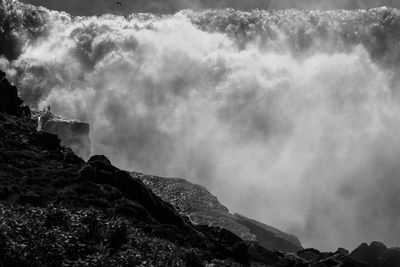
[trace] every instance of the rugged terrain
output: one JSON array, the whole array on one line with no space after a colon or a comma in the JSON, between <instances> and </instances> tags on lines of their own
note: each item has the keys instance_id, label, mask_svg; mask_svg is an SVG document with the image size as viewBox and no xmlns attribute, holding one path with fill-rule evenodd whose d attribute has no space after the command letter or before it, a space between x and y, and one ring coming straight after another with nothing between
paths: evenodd
<instances>
[{"instance_id":1,"label":"rugged terrain","mask_svg":"<svg viewBox=\"0 0 400 267\"><path fill-rule=\"evenodd\" d=\"M227 208L218 202L217 198L210 193L207 189L201 186L190 183L184 179L172 178L167 179L162 177L150 176L132 172L132 176L141 179L153 192L172 205L183 215L188 216L194 225L215 225L227 229L247 241L256 241L265 248L278 250L288 252L295 252L303 249L297 237L284 233L277 229L245 217L239 214L231 214Z\"/></svg>"},{"instance_id":2,"label":"rugged terrain","mask_svg":"<svg viewBox=\"0 0 400 267\"><path fill-rule=\"evenodd\" d=\"M55 135L36 130L36 120L32 119L30 109L22 105L22 100L18 98L17 88L11 85L6 78L4 73L0 72L0 229L0 265L5 266L394 266L400 266L400 249L389 249L379 243L363 244L349 255L346 250L340 249L334 253L322 253L314 249L301 250L295 253L287 253L268 250L254 242L245 241L233 233L218 226L198 225L193 224L190 219L178 213L172 205L164 201L154 193L142 182L146 177L136 178L127 172L118 169L104 156L93 156L86 162L74 154L71 150L60 145L60 139ZM244 217L236 216L241 219L252 222Z\"/></svg>"}]
</instances>

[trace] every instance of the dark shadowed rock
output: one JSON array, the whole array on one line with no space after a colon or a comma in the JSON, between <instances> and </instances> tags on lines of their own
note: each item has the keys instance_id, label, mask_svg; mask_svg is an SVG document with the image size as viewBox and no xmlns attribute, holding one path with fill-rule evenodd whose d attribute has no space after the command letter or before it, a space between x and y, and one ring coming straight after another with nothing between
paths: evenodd
<instances>
[{"instance_id":1,"label":"dark shadowed rock","mask_svg":"<svg viewBox=\"0 0 400 267\"><path fill-rule=\"evenodd\" d=\"M69 163L82 164L84 163L83 159L77 156L71 149L67 148L64 151L64 156L63 158L64 162Z\"/></svg>"},{"instance_id":2,"label":"dark shadowed rock","mask_svg":"<svg viewBox=\"0 0 400 267\"><path fill-rule=\"evenodd\" d=\"M400 267L400 249L394 248L388 248L383 244L379 242L372 242L370 245L363 243L353 251L350 253L349 257L365 264L372 267Z\"/></svg>"},{"instance_id":3,"label":"dark shadowed rock","mask_svg":"<svg viewBox=\"0 0 400 267\"><path fill-rule=\"evenodd\" d=\"M145 219L150 217L150 216L145 208L138 204L132 202L130 203L124 203L117 205L115 211L120 214L125 215L129 217L140 219Z\"/></svg>"},{"instance_id":4,"label":"dark shadowed rock","mask_svg":"<svg viewBox=\"0 0 400 267\"><path fill-rule=\"evenodd\" d=\"M19 197L18 202L23 205L28 204L35 206L40 205L42 205L45 201L46 200L44 196L42 196L34 194L21 194Z\"/></svg>"},{"instance_id":5,"label":"dark shadowed rock","mask_svg":"<svg viewBox=\"0 0 400 267\"><path fill-rule=\"evenodd\" d=\"M5 76L6 76L4 72L0 71L0 111L9 113L10 114L15 115L22 112L22 110L21 106L23 102L18 96L17 88L16 87L11 85Z\"/></svg>"},{"instance_id":6,"label":"dark shadowed rock","mask_svg":"<svg viewBox=\"0 0 400 267\"><path fill-rule=\"evenodd\" d=\"M338 254L346 256L349 255L350 252L346 249L344 248L338 248L336 252L333 254Z\"/></svg>"},{"instance_id":7,"label":"dark shadowed rock","mask_svg":"<svg viewBox=\"0 0 400 267\"><path fill-rule=\"evenodd\" d=\"M324 256L321 252L316 249L310 248L302 250L301 250L296 253L298 256L310 262L315 262L320 260L324 258Z\"/></svg>"},{"instance_id":8,"label":"dark shadowed rock","mask_svg":"<svg viewBox=\"0 0 400 267\"><path fill-rule=\"evenodd\" d=\"M149 190L141 180L132 177L128 172L122 171L111 165L110 161L104 156L95 155L89 159L88 164L95 170L89 179L95 182L109 185L117 189L127 198L138 203L148 210L151 216L160 222L174 225L182 229L187 230L190 232L192 229L171 206L163 201Z\"/></svg>"},{"instance_id":9,"label":"dark shadowed rock","mask_svg":"<svg viewBox=\"0 0 400 267\"><path fill-rule=\"evenodd\" d=\"M102 155L94 155L96 156L92 156L88 161L88 163L94 165L99 163L103 164L107 166L111 166L112 165L110 161L106 156Z\"/></svg>"},{"instance_id":10,"label":"dark shadowed rock","mask_svg":"<svg viewBox=\"0 0 400 267\"><path fill-rule=\"evenodd\" d=\"M89 135L90 127L88 123L81 122L77 120L62 117L58 115L54 114L49 111L43 110L45 111L34 113L33 117L38 120L38 130L39 130L57 135L60 139L62 145L70 148L76 153L80 156L85 158L89 157L90 153L90 142Z\"/></svg>"},{"instance_id":11,"label":"dark shadowed rock","mask_svg":"<svg viewBox=\"0 0 400 267\"><path fill-rule=\"evenodd\" d=\"M60 148L60 144L61 142L57 135L52 134L44 132L39 132L31 134L31 139L33 144L37 145L45 149L52 150L56 150Z\"/></svg>"},{"instance_id":12,"label":"dark shadowed rock","mask_svg":"<svg viewBox=\"0 0 400 267\"><path fill-rule=\"evenodd\" d=\"M375 266L378 264L378 260L383 254L387 249L387 248L384 244L377 242L372 242L369 246L367 243L363 243L353 251L351 252L350 257L359 261L365 263Z\"/></svg>"}]
</instances>

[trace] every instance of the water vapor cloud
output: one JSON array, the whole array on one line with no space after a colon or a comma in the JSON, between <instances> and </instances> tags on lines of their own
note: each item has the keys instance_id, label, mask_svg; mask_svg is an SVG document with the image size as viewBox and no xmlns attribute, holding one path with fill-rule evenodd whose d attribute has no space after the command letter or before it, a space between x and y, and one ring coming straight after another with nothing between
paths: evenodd
<instances>
[{"instance_id":1,"label":"water vapor cloud","mask_svg":"<svg viewBox=\"0 0 400 267\"><path fill-rule=\"evenodd\" d=\"M380 240L392 245L398 245L400 233L400 166L400 111L397 74L399 64L400 18L398 9L381 8L364 11L259 11L243 12L230 9L197 11L185 10L172 15L133 14L128 17L109 15L98 17L75 17L62 13L6 0L1 5L0 66L21 90L21 97L33 107L41 108L48 105L57 113L87 121L91 124L92 152L98 154L107 154L117 166L127 169L165 176L182 177L205 186L233 211L255 218L298 236L304 245L332 250L339 246L352 248L362 241Z\"/></svg>"}]
</instances>

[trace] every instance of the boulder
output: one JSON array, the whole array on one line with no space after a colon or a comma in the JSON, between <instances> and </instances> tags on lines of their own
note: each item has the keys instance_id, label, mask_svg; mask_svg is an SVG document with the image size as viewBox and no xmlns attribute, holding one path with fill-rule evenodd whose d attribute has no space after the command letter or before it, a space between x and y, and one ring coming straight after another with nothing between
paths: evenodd
<instances>
[{"instance_id":1,"label":"boulder","mask_svg":"<svg viewBox=\"0 0 400 267\"><path fill-rule=\"evenodd\" d=\"M107 166L111 166L112 165L110 161L106 156L102 155L94 155L96 156L92 156L88 161L89 164L99 164L97 163L103 164Z\"/></svg>"},{"instance_id":2,"label":"boulder","mask_svg":"<svg viewBox=\"0 0 400 267\"><path fill-rule=\"evenodd\" d=\"M295 252L301 250L302 248L301 244L297 237L294 236L281 231L275 228L244 216L236 213L234 214L236 222L248 228L251 233L255 235L259 244L265 248L273 250L278 250L288 252Z\"/></svg>"},{"instance_id":3,"label":"boulder","mask_svg":"<svg viewBox=\"0 0 400 267\"><path fill-rule=\"evenodd\" d=\"M56 150L60 149L60 140L57 135L52 134L45 132L38 132L30 135L30 139L32 144L36 145L48 150Z\"/></svg>"},{"instance_id":4,"label":"boulder","mask_svg":"<svg viewBox=\"0 0 400 267\"><path fill-rule=\"evenodd\" d=\"M297 252L296 254L303 259L304 259L309 262L316 262L324 258L325 255L324 255L319 251L317 249L309 248Z\"/></svg>"},{"instance_id":5,"label":"boulder","mask_svg":"<svg viewBox=\"0 0 400 267\"><path fill-rule=\"evenodd\" d=\"M353 251L349 255L350 258L356 260L365 264L372 267L400 267L400 249L396 248L387 248L384 244L375 241L368 245L367 243L363 243Z\"/></svg>"},{"instance_id":6,"label":"boulder","mask_svg":"<svg viewBox=\"0 0 400 267\"><path fill-rule=\"evenodd\" d=\"M34 116L38 121L38 130L41 131L51 133L57 135L61 140L62 145L70 148L78 155L84 158L88 158L90 155L90 140L89 135L90 127L88 123L82 122L77 120L66 118L60 116L50 112L50 110L44 110L41 112L37 112Z\"/></svg>"}]
</instances>

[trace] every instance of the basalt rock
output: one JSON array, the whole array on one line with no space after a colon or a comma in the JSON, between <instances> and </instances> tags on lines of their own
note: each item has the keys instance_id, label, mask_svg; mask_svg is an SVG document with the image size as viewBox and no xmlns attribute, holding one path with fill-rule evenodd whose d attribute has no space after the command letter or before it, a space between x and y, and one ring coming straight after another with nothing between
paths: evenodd
<instances>
[{"instance_id":1,"label":"basalt rock","mask_svg":"<svg viewBox=\"0 0 400 267\"><path fill-rule=\"evenodd\" d=\"M6 75L4 72L0 71L0 111L3 112L14 115L21 113L24 110L21 106L23 102L18 96L17 88L16 87L11 85L9 81L6 79Z\"/></svg>"},{"instance_id":2,"label":"basalt rock","mask_svg":"<svg viewBox=\"0 0 400 267\"><path fill-rule=\"evenodd\" d=\"M363 243L353 251L350 253L349 257L365 264L372 267L400 267L400 248L388 248L383 244L379 242L372 242L370 245Z\"/></svg>"},{"instance_id":3,"label":"basalt rock","mask_svg":"<svg viewBox=\"0 0 400 267\"><path fill-rule=\"evenodd\" d=\"M31 139L33 144L37 145L45 149L52 150L56 150L60 148L60 144L61 142L57 135L52 134L44 132L39 132L31 134Z\"/></svg>"}]
</instances>

